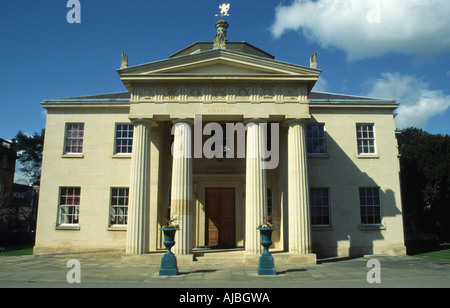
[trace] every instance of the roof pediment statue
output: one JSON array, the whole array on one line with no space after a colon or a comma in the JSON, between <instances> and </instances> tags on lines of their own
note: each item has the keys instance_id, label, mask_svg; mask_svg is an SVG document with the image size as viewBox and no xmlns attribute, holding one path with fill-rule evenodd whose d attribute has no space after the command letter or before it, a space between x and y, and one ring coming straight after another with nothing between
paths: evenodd
<instances>
[{"instance_id":1,"label":"roof pediment statue","mask_svg":"<svg viewBox=\"0 0 450 308\"><path fill-rule=\"evenodd\" d=\"M215 49L219 48L220 49L225 49L226 47L226 36L229 25L225 20L221 19L216 23L217 33L214 39L214 44L213 48Z\"/></svg>"},{"instance_id":2,"label":"roof pediment statue","mask_svg":"<svg viewBox=\"0 0 450 308\"><path fill-rule=\"evenodd\" d=\"M315 53L311 56L310 61L310 68L318 69L316 68L318 68L317 57L317 53Z\"/></svg>"},{"instance_id":3,"label":"roof pediment statue","mask_svg":"<svg viewBox=\"0 0 450 308\"><path fill-rule=\"evenodd\" d=\"M124 53L122 53L121 64L121 68L120 66L121 70L123 68L127 68L128 66L128 56Z\"/></svg>"}]
</instances>

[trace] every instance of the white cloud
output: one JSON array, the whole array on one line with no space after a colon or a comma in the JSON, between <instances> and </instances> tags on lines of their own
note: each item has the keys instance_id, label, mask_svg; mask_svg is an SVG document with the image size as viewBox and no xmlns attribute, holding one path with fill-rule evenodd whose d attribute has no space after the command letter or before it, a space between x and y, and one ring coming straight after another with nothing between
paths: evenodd
<instances>
[{"instance_id":1,"label":"white cloud","mask_svg":"<svg viewBox=\"0 0 450 308\"><path fill-rule=\"evenodd\" d=\"M317 81L312 90L312 91L319 92L326 92L328 88L328 84L327 80L322 77L320 77Z\"/></svg>"},{"instance_id":2,"label":"white cloud","mask_svg":"<svg viewBox=\"0 0 450 308\"><path fill-rule=\"evenodd\" d=\"M275 20L271 28L273 36L279 39L287 30L301 31L309 39L325 48L334 47L344 50L350 61L381 56L389 52L394 52L421 57L436 55L450 50L450 1L445 0L317 0L294 0L291 5L277 7Z\"/></svg>"},{"instance_id":3,"label":"white cloud","mask_svg":"<svg viewBox=\"0 0 450 308\"><path fill-rule=\"evenodd\" d=\"M370 88L368 96L395 99L400 103L397 113L396 124L400 129L412 126L425 129L428 121L432 117L445 112L450 108L450 95L445 95L442 90L433 90L429 88L429 84L414 76L408 75L403 75L399 73L383 73L381 78L372 80L367 83Z\"/></svg>"}]
</instances>

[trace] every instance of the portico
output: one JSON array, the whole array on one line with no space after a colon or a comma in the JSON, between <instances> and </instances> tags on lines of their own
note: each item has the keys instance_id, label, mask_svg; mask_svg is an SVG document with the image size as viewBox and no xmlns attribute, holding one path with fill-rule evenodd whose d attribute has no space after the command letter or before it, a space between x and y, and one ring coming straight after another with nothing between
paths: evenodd
<instances>
[{"instance_id":1,"label":"portico","mask_svg":"<svg viewBox=\"0 0 450 308\"><path fill-rule=\"evenodd\" d=\"M130 183L129 215L127 254L141 254L161 249L161 235L158 229L167 215L176 216L180 227L173 250L176 255L192 255L192 248L208 246L209 228L214 224L206 213L207 192L208 188L232 188L234 204L233 226L234 246L244 247L246 255L259 255L262 250L257 229L268 215L267 191L276 192L271 198L270 208L272 219L277 228L277 248L296 255L309 255L311 251L311 239L308 206L308 190L304 123L310 118L307 95L320 74L320 70L278 62L247 43L234 46L251 51L246 53L225 49L212 49L201 51L207 43L197 43L166 60L133 67L122 68L118 72L131 94L129 119L135 124L135 140L132 157L132 169ZM224 153L223 159L199 156L198 151L204 152L212 144L206 142L209 136L196 137L195 130L202 129L209 123L217 123L226 127L226 123L245 126L245 157ZM288 165L267 167L267 139L261 130L274 122L281 127L279 134L270 136L281 142L289 156ZM163 151L163 145L169 137L168 128L173 136L173 149L170 143L171 157ZM233 136L233 150L237 149L242 143L242 136ZM193 126L197 115L201 117L200 128ZM267 177L268 172L273 177L268 188ZM168 207L163 201L166 195L170 200ZM214 226L219 233L226 228ZM158 164L151 163L151 159L156 159ZM170 179L167 173L171 168Z\"/></svg>"}]
</instances>

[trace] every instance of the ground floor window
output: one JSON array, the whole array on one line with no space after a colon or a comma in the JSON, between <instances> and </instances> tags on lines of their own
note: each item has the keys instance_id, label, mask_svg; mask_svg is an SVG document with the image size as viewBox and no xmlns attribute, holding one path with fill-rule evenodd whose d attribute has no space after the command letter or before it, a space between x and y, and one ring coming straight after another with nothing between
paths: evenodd
<instances>
[{"instance_id":1,"label":"ground floor window","mask_svg":"<svg viewBox=\"0 0 450 308\"><path fill-rule=\"evenodd\" d=\"M311 225L316 226L330 226L330 211L329 206L330 208L329 195L329 188L310 188L310 205L311 215L310 213L311 221Z\"/></svg>"},{"instance_id":2,"label":"ground floor window","mask_svg":"<svg viewBox=\"0 0 450 308\"><path fill-rule=\"evenodd\" d=\"M268 218L273 219L273 191L270 187L268 190L267 188L267 211L266 216L267 214Z\"/></svg>"},{"instance_id":3,"label":"ground floor window","mask_svg":"<svg viewBox=\"0 0 450 308\"><path fill-rule=\"evenodd\" d=\"M61 187L60 190L59 215L59 225L71 225L79 223L79 214L81 187Z\"/></svg>"},{"instance_id":4,"label":"ground floor window","mask_svg":"<svg viewBox=\"0 0 450 308\"><path fill-rule=\"evenodd\" d=\"M110 214L110 226L119 225L127 225L128 210L129 192L129 188L112 188L111 191Z\"/></svg>"},{"instance_id":5,"label":"ground floor window","mask_svg":"<svg viewBox=\"0 0 450 308\"><path fill-rule=\"evenodd\" d=\"M364 187L359 189L360 201L361 224L371 225L372 224L381 224L381 207L380 202L379 187Z\"/></svg>"}]
</instances>

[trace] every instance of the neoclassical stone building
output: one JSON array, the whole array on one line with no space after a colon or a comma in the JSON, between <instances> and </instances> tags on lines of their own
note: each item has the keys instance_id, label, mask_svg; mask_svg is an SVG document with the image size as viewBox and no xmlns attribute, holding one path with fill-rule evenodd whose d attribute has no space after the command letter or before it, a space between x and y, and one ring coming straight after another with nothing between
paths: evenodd
<instances>
[{"instance_id":1,"label":"neoclassical stone building","mask_svg":"<svg viewBox=\"0 0 450 308\"><path fill-rule=\"evenodd\" d=\"M257 228L269 215L277 229L274 233L272 251L278 261L313 263L319 257L385 253L394 255L405 253L399 180L399 164L393 112L399 105L394 101L311 91L321 74L314 54L308 67L275 60L273 56L245 42L229 42L224 39L228 24L222 20L216 25L221 36L210 42L197 42L163 60L130 67L125 54L118 73L128 92L45 100L41 105L47 110L47 119L35 254L71 252L110 252L141 260L163 251L161 227L171 215L175 215L180 226L173 251L180 259L192 261L197 248L241 248L242 255L250 259L261 252Z\"/></svg>"}]
</instances>

